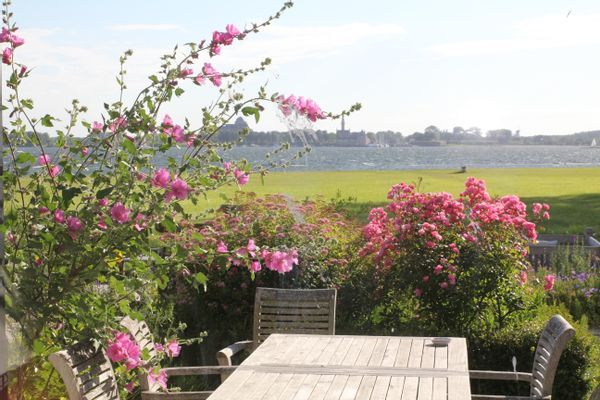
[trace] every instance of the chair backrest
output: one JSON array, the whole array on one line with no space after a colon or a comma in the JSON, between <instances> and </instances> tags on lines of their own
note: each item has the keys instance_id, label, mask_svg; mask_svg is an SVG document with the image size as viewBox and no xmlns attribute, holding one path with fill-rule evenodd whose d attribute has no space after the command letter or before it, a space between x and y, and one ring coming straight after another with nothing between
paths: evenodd
<instances>
[{"instance_id":1,"label":"chair backrest","mask_svg":"<svg viewBox=\"0 0 600 400\"><path fill-rule=\"evenodd\" d=\"M154 339L152 334L149 329L148 325L143 321L134 320L127 316L121 319L120 324L122 326L128 331L139 346L141 351L147 350L151 358L154 358L157 354L154 343ZM156 382L151 386L147 374L140 375L140 383L141 389L145 391L150 390L158 390L159 384Z\"/></svg>"},{"instance_id":2,"label":"chair backrest","mask_svg":"<svg viewBox=\"0 0 600 400\"><path fill-rule=\"evenodd\" d=\"M335 334L336 289L284 289L262 288L258 287L256 291L254 314L253 342L254 349L272 333L278 333Z\"/></svg>"},{"instance_id":3,"label":"chair backrest","mask_svg":"<svg viewBox=\"0 0 600 400\"><path fill-rule=\"evenodd\" d=\"M551 396L553 383L556 371L561 354L575 333L574 329L561 315L554 315L550 320L544 329L538 342L534 360L530 396L535 399Z\"/></svg>"},{"instance_id":4,"label":"chair backrest","mask_svg":"<svg viewBox=\"0 0 600 400\"><path fill-rule=\"evenodd\" d=\"M81 342L61 351L54 353L49 356L49 360L54 367L59 373L66 387L70 400L120 400L119 392L111 363L104 349L95 347L91 341Z\"/></svg>"}]
</instances>

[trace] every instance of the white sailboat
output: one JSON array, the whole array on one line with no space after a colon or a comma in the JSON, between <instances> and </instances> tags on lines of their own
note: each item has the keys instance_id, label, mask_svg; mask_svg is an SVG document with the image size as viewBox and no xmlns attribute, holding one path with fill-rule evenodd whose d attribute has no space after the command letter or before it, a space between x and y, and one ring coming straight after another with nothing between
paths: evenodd
<instances>
[{"instance_id":1,"label":"white sailboat","mask_svg":"<svg viewBox=\"0 0 600 400\"><path fill-rule=\"evenodd\" d=\"M591 143L590 146L591 147L598 147L597 143L595 138L594 138Z\"/></svg>"}]
</instances>

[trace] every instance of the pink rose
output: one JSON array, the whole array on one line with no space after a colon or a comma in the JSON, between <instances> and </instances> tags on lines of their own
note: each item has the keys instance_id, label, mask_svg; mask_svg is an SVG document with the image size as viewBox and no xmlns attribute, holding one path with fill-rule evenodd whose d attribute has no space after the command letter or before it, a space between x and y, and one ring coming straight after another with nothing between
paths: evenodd
<instances>
[{"instance_id":1,"label":"pink rose","mask_svg":"<svg viewBox=\"0 0 600 400\"><path fill-rule=\"evenodd\" d=\"M49 213L51 211L46 207L43 206L39 207L38 211L40 215L44 215Z\"/></svg>"},{"instance_id":2,"label":"pink rose","mask_svg":"<svg viewBox=\"0 0 600 400\"><path fill-rule=\"evenodd\" d=\"M249 175L245 173L245 172L241 170L235 169L234 173L234 177L235 177L239 185L243 186L244 185L248 183L249 179Z\"/></svg>"},{"instance_id":3,"label":"pink rose","mask_svg":"<svg viewBox=\"0 0 600 400\"><path fill-rule=\"evenodd\" d=\"M84 226L80 219L76 217L70 216L66 218L66 223L69 234L73 240L76 238L77 233L78 233L84 229Z\"/></svg>"},{"instance_id":4,"label":"pink rose","mask_svg":"<svg viewBox=\"0 0 600 400\"><path fill-rule=\"evenodd\" d=\"M443 266L438 264L434 269L434 271L433 271L435 275L439 275L443 270Z\"/></svg>"},{"instance_id":5,"label":"pink rose","mask_svg":"<svg viewBox=\"0 0 600 400\"><path fill-rule=\"evenodd\" d=\"M255 260L251 262L250 267L252 271L253 272L257 272L261 270L262 269L261 264L259 261Z\"/></svg>"},{"instance_id":6,"label":"pink rose","mask_svg":"<svg viewBox=\"0 0 600 400\"><path fill-rule=\"evenodd\" d=\"M172 182L171 186L171 190L167 193L166 198L168 202L174 198L180 200L184 200L188 197L190 190L187 183L183 179L177 178Z\"/></svg>"},{"instance_id":7,"label":"pink rose","mask_svg":"<svg viewBox=\"0 0 600 400\"><path fill-rule=\"evenodd\" d=\"M198 74L194 79L194 81L197 85L201 85L205 83L205 78L202 74Z\"/></svg>"},{"instance_id":8,"label":"pink rose","mask_svg":"<svg viewBox=\"0 0 600 400\"><path fill-rule=\"evenodd\" d=\"M157 374L153 370L149 370L151 371L148 371L148 382L150 386L152 386L156 383L157 383L165 390L167 390L167 376L166 371L162 370Z\"/></svg>"},{"instance_id":9,"label":"pink rose","mask_svg":"<svg viewBox=\"0 0 600 400\"><path fill-rule=\"evenodd\" d=\"M414 291L415 298L416 297L421 297L423 292L423 290L419 288L416 288Z\"/></svg>"},{"instance_id":10,"label":"pink rose","mask_svg":"<svg viewBox=\"0 0 600 400\"><path fill-rule=\"evenodd\" d=\"M228 249L224 242L220 241L217 246L217 253L228 253Z\"/></svg>"},{"instance_id":11,"label":"pink rose","mask_svg":"<svg viewBox=\"0 0 600 400\"><path fill-rule=\"evenodd\" d=\"M544 289L546 291L550 291L553 289L555 281L555 275L551 274L549 274L544 277L545 282Z\"/></svg>"},{"instance_id":12,"label":"pink rose","mask_svg":"<svg viewBox=\"0 0 600 400\"><path fill-rule=\"evenodd\" d=\"M158 170L157 170L152 180L153 185L158 187L167 188L169 184L170 180L170 174L168 170L163 168L162 168Z\"/></svg>"},{"instance_id":13,"label":"pink rose","mask_svg":"<svg viewBox=\"0 0 600 400\"><path fill-rule=\"evenodd\" d=\"M190 68L185 68L180 71L180 77L182 77L184 78L188 76L193 74L193 70Z\"/></svg>"},{"instance_id":14,"label":"pink rose","mask_svg":"<svg viewBox=\"0 0 600 400\"><path fill-rule=\"evenodd\" d=\"M439 284L440 288L445 289L449 288L448 287L448 283L446 282L442 282Z\"/></svg>"},{"instance_id":15,"label":"pink rose","mask_svg":"<svg viewBox=\"0 0 600 400\"><path fill-rule=\"evenodd\" d=\"M49 176L53 178L57 176L60 172L59 166L53 165L49 168Z\"/></svg>"},{"instance_id":16,"label":"pink rose","mask_svg":"<svg viewBox=\"0 0 600 400\"><path fill-rule=\"evenodd\" d=\"M124 206L121 202L116 202L111 209L111 215L113 220L120 224L123 224L129 221L130 217L130 210Z\"/></svg>"},{"instance_id":17,"label":"pink rose","mask_svg":"<svg viewBox=\"0 0 600 400\"><path fill-rule=\"evenodd\" d=\"M63 224L66 220L64 212L60 209L56 209L54 213L54 222L58 223L59 224Z\"/></svg>"},{"instance_id":18,"label":"pink rose","mask_svg":"<svg viewBox=\"0 0 600 400\"><path fill-rule=\"evenodd\" d=\"M43 154L39 156L37 160L38 165L43 166L41 165L46 165L50 163L50 156L47 155L47 154Z\"/></svg>"},{"instance_id":19,"label":"pink rose","mask_svg":"<svg viewBox=\"0 0 600 400\"><path fill-rule=\"evenodd\" d=\"M2 62L5 64L10 65L12 62L13 51L12 48L8 47L6 48L5 48L2 54Z\"/></svg>"},{"instance_id":20,"label":"pink rose","mask_svg":"<svg viewBox=\"0 0 600 400\"><path fill-rule=\"evenodd\" d=\"M103 198L98 201L99 206L104 207L108 205L109 203L109 202L108 198Z\"/></svg>"},{"instance_id":21,"label":"pink rose","mask_svg":"<svg viewBox=\"0 0 600 400\"><path fill-rule=\"evenodd\" d=\"M165 347L165 353L170 357L178 357L180 353L181 349L181 347L178 343L176 339L171 339L173 340L169 341Z\"/></svg>"},{"instance_id":22,"label":"pink rose","mask_svg":"<svg viewBox=\"0 0 600 400\"><path fill-rule=\"evenodd\" d=\"M103 124L99 122L95 121L92 124L92 132L101 132L104 128Z\"/></svg>"}]
</instances>

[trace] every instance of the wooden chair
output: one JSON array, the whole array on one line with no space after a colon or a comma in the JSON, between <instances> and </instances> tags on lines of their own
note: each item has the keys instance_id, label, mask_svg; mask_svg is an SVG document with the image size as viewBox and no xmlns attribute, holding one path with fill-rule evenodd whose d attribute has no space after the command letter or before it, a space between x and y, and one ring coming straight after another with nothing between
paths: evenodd
<instances>
[{"instance_id":1,"label":"wooden chair","mask_svg":"<svg viewBox=\"0 0 600 400\"><path fill-rule=\"evenodd\" d=\"M239 341L223 349L217 353L218 364L222 366L232 366L232 357L243 350L253 351L272 333L324 334L335 335L336 289L287 289L257 288L254 306L253 340ZM230 373L224 373L221 378L225 380Z\"/></svg>"},{"instance_id":2,"label":"wooden chair","mask_svg":"<svg viewBox=\"0 0 600 400\"><path fill-rule=\"evenodd\" d=\"M124 317L120 323L132 336L142 351L147 350L152 359L157 355L154 343L154 339L147 324L143 321L134 320L129 317ZM231 373L236 367L224 366L225 367L216 366L202 366L200 367L177 367L163 368L167 373L168 376L197 375L214 375L226 373ZM145 373L140 379L140 384L143 391L142 398L146 400L165 398L165 393L160 391L160 387L157 382L151 385ZM169 393L169 396L179 396L186 399L206 399L213 391L202 391L200 392L179 392Z\"/></svg>"},{"instance_id":3,"label":"wooden chair","mask_svg":"<svg viewBox=\"0 0 600 400\"><path fill-rule=\"evenodd\" d=\"M67 389L69 400L120 400L118 387L111 363L104 349L95 347L91 341L79 343L64 350L51 354L48 359L59 373ZM212 391L184 392L158 392L155 388L149 389L146 382L146 388L142 387L142 400L149 400L164 399L183 400L197 399L202 400L207 399ZM181 375L215 375L233 371L233 367L184 367L182 368L165 368L168 376Z\"/></svg>"},{"instance_id":4,"label":"wooden chair","mask_svg":"<svg viewBox=\"0 0 600 400\"><path fill-rule=\"evenodd\" d=\"M485 400L508 399L512 400L541 399L546 400L551 398L553 383L558 363L562 352L575 333L573 328L561 315L554 315L547 324L539 339L534 359L533 368L532 373L516 372L484 371L469 370L470 379L503 380L514 380L528 382L530 385L530 396L522 396L480 395L476 394L472 395L472 399L477 400Z\"/></svg>"}]
</instances>

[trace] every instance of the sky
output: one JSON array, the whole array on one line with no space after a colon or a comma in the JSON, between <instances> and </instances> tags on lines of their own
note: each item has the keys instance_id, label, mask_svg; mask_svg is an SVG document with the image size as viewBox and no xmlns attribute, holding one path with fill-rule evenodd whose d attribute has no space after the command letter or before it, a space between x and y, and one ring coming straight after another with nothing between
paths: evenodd
<instances>
[{"instance_id":1,"label":"sky","mask_svg":"<svg viewBox=\"0 0 600 400\"><path fill-rule=\"evenodd\" d=\"M563 134L600 129L600 1L594 0L420 0L300 0L269 28L223 49L222 55L209 61L220 71L256 66L267 56L274 61L268 70L244 82L243 92L252 96L265 83L269 92L301 95L314 99L324 110L337 112L359 101L364 108L346 120L349 129L370 131L393 130L407 135L431 125L450 130L456 126L519 130L522 135ZM39 113L49 113L65 118L65 109L74 97L90 108L86 120L99 120L103 103L115 101L119 95L115 77L118 71L118 58L127 48L135 51L128 66L126 100L131 99L148 83L147 77L159 69L159 57L175 45L209 39L214 30L223 30L229 22L241 28L263 20L283 4L275 0L211 2L194 0L105 0L101 1L61 0L13 0L14 19L27 43L16 51L15 58L33 69L22 89L22 96L33 98ZM200 121L200 108L214 100L218 92L212 87L188 85L186 95L164 109L176 120L187 117L193 122ZM263 114L258 125L248 121L255 130L286 130L286 126L275 111ZM332 131L339 127L339 121L321 121L312 128Z\"/></svg>"}]
</instances>

